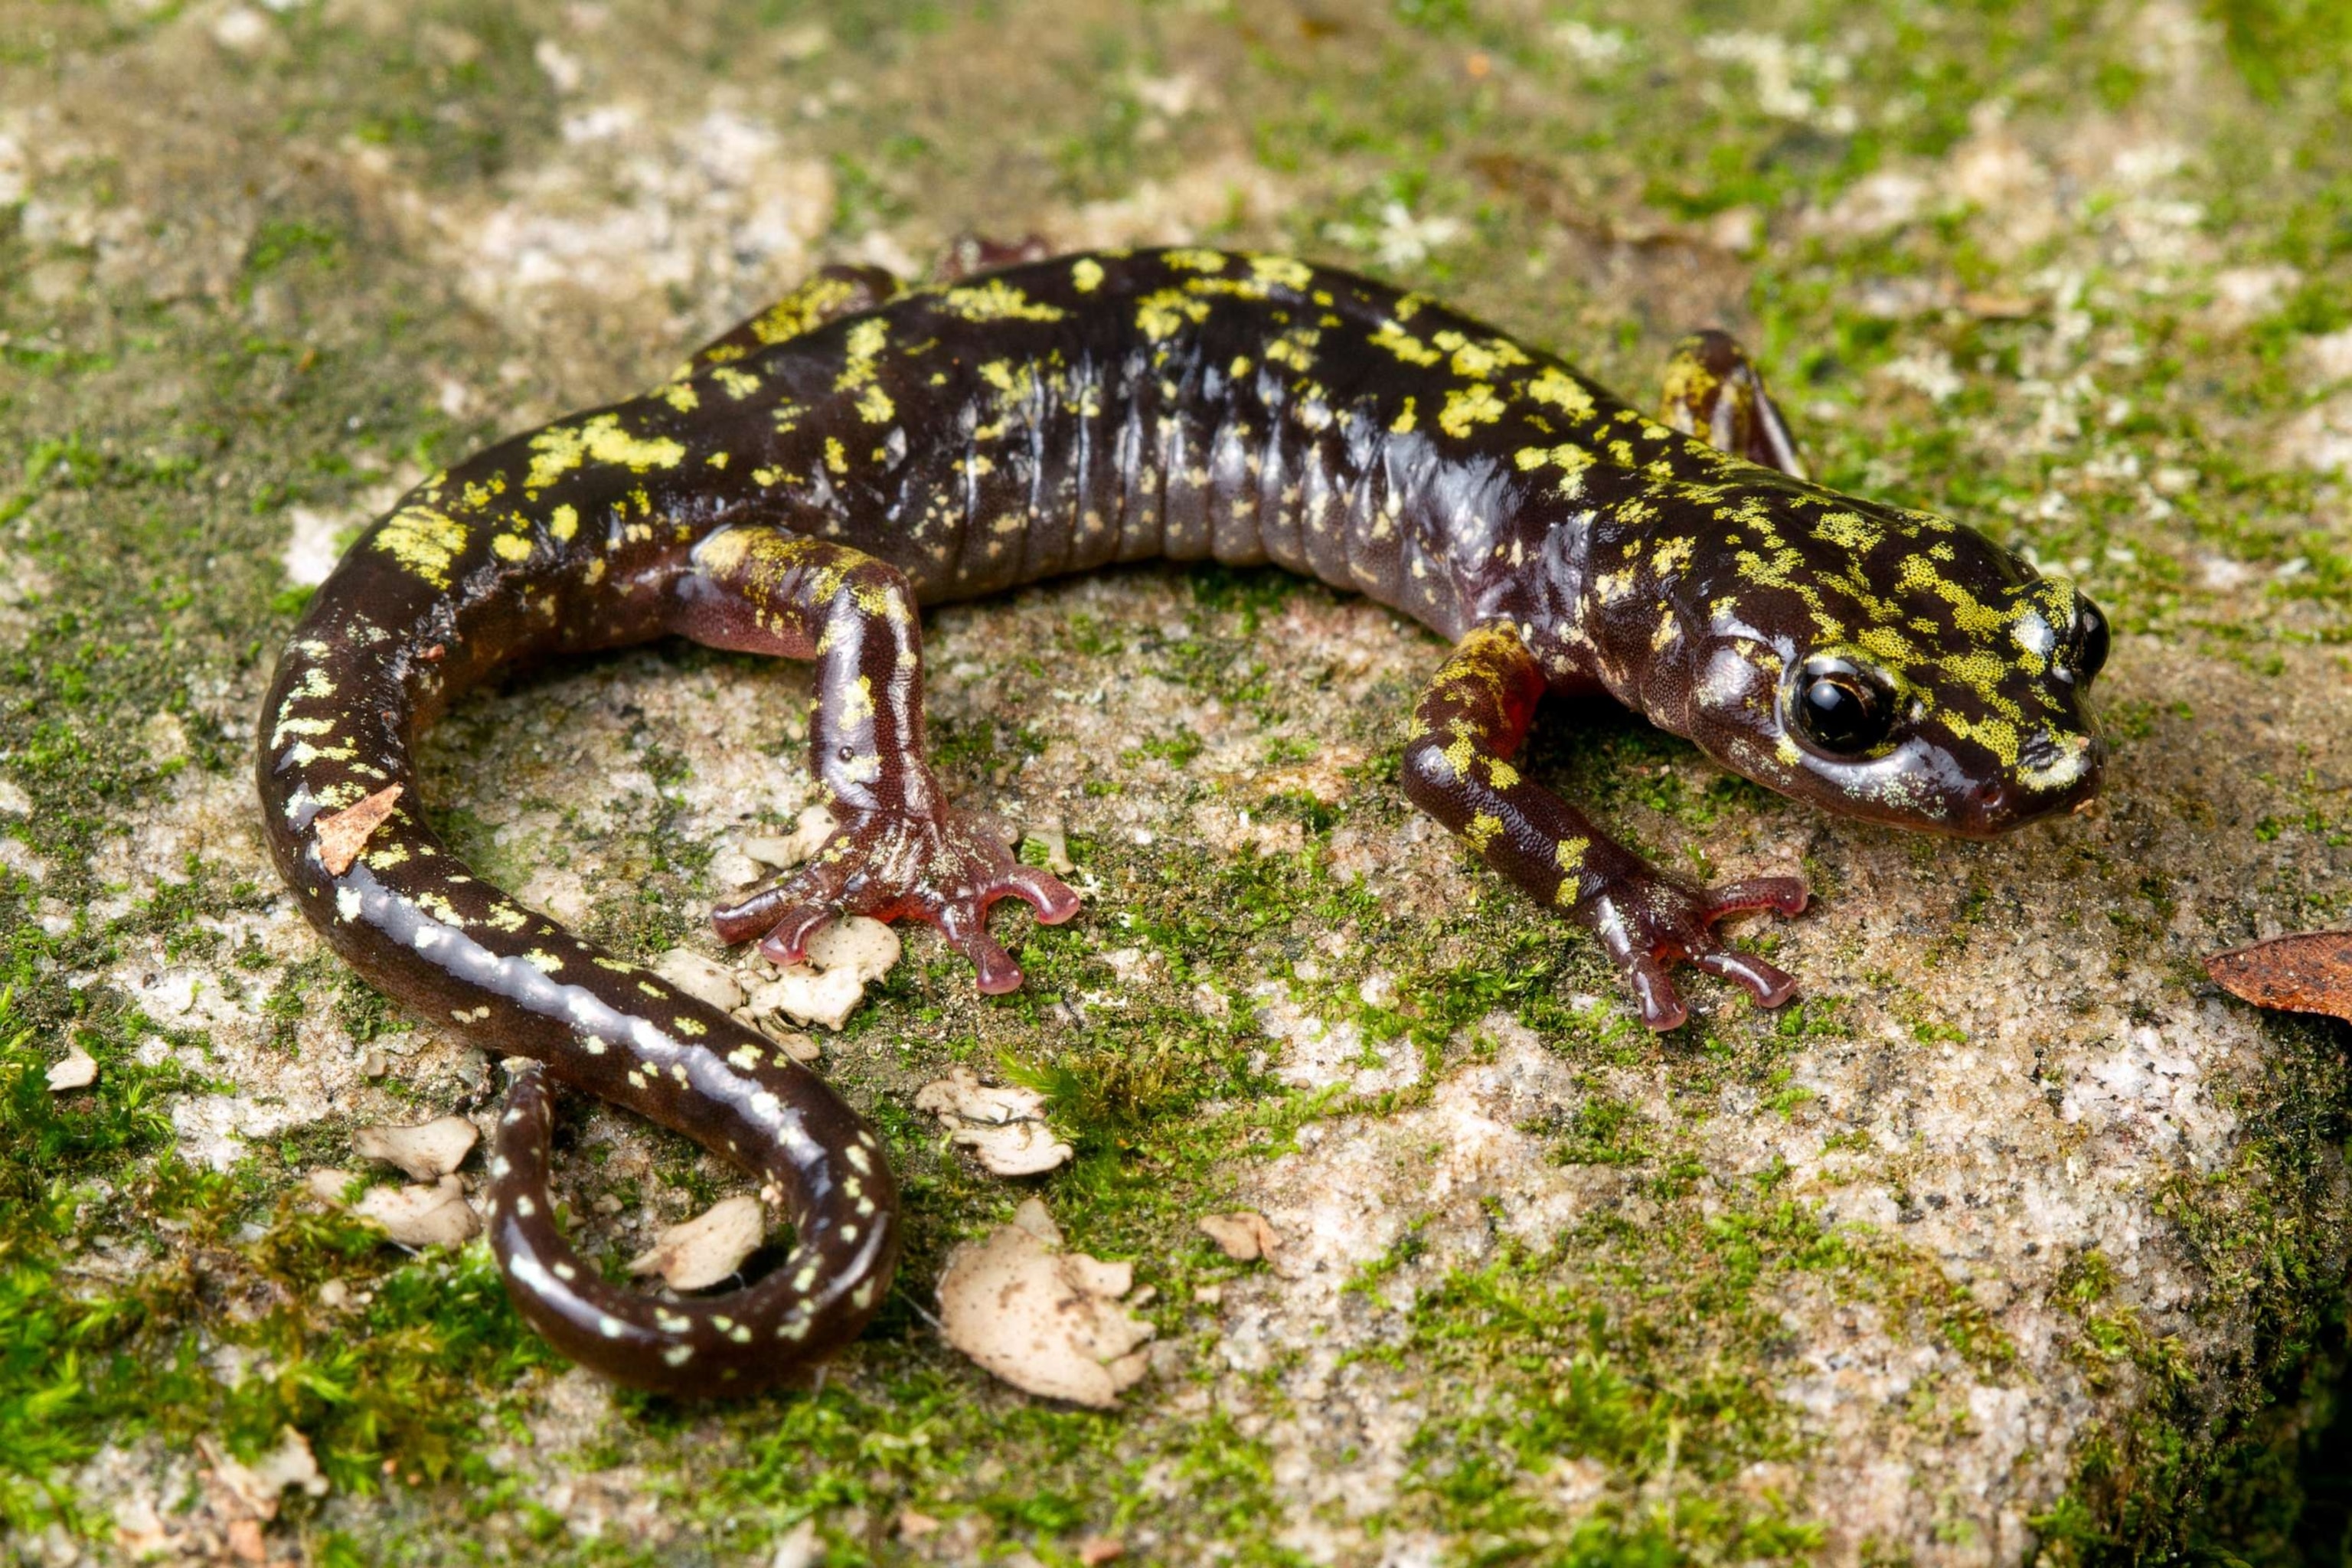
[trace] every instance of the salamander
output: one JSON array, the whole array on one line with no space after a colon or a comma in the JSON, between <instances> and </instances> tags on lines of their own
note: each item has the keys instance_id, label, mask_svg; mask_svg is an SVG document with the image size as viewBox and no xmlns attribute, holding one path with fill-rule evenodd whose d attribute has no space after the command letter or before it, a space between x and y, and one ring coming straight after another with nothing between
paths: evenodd
<instances>
[{"instance_id":1,"label":"salamander","mask_svg":"<svg viewBox=\"0 0 2352 1568\"><path fill-rule=\"evenodd\" d=\"M649 394L517 435L425 481L359 537L300 616L261 713L257 772L273 858L308 917L344 959L420 1016L516 1061L489 1159L492 1242L519 1310L567 1354L624 1383L694 1395L754 1389L856 1336L879 1304L901 1241L896 1190L875 1132L815 1076L756 1033L632 963L600 951L470 873L431 830L415 788L417 737L458 694L517 663L669 637L815 662L812 767L840 827L807 866L715 912L718 932L790 963L821 923L845 912L929 921L973 965L982 993L1017 988L1022 971L986 928L990 905L1014 896L1050 923L1076 914L1078 898L944 795L925 757L920 608L1145 558L1275 564L1397 608L1452 644L1412 717L1402 788L1504 879L1600 940L1654 1028L1685 1019L1668 966L1684 962L1780 1005L1796 981L1716 932L1727 914L1802 910L1803 883L1768 876L1706 889L1651 867L1512 761L1545 695L1604 692L1745 777L1833 812L1976 838L2089 803L2105 758L2084 697L2107 652L2106 622L2085 595L1958 522L1816 485L1759 374L1727 336L1702 332L1675 351L1657 416L1622 403L1557 357L1417 294L1285 257L1168 247L1039 258L908 288L874 268L831 268L702 350ZM786 1194L793 1246L781 1267L732 1293L676 1300L615 1289L569 1248L549 1197L551 1082L605 1097L691 1137Z\"/></svg>"}]
</instances>

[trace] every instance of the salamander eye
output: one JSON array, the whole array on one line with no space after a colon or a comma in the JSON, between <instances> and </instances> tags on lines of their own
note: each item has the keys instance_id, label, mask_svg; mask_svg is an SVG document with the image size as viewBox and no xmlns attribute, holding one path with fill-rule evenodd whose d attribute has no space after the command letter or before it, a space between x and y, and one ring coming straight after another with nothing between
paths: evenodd
<instances>
[{"instance_id":1,"label":"salamander eye","mask_svg":"<svg viewBox=\"0 0 2352 1568\"><path fill-rule=\"evenodd\" d=\"M2110 635L2106 619L2095 605L2087 598L2078 598L2078 614L2072 638L2073 654L2069 663L2077 680L2086 685L2100 672L2109 651Z\"/></svg>"},{"instance_id":2,"label":"salamander eye","mask_svg":"<svg viewBox=\"0 0 2352 1568\"><path fill-rule=\"evenodd\" d=\"M1881 679L1843 659L1821 657L1806 662L1796 690L1792 717L1796 728L1818 751L1834 757L1853 757L1864 753L1885 740L1893 727L1895 710L1894 697Z\"/></svg>"}]
</instances>

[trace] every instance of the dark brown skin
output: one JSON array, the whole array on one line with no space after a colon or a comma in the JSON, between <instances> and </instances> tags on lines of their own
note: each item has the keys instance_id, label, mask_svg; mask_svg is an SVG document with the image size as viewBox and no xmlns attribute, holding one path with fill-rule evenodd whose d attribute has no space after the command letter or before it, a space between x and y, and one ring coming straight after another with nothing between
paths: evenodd
<instances>
[{"instance_id":1,"label":"dark brown skin","mask_svg":"<svg viewBox=\"0 0 2352 1568\"><path fill-rule=\"evenodd\" d=\"M873 269L834 269L707 348L654 394L501 443L423 486L353 545L297 627L264 710L258 773L274 857L310 918L342 955L395 997L524 1065L493 1151L493 1238L521 1310L571 1355L625 1383L691 1394L751 1390L856 1335L877 1306L899 1246L895 1190L873 1134L821 1081L743 1026L514 904L448 857L417 810L413 744L457 692L517 662L672 636L818 662L812 761L841 830L800 873L716 914L720 932L791 963L822 921L845 912L928 921L974 963L982 991L1016 988L1021 971L985 929L990 904L1018 896L1048 922L1075 915L1076 897L943 797L925 759L919 607L1118 562L1158 558L1276 563L1400 608L1458 645L1417 709L1404 788L1501 875L1599 936L1656 1028L1685 1019L1667 968L1686 961L1778 1005L1796 982L1716 936L1726 914L1803 907L1801 883L1768 877L1709 892L1663 875L1510 763L1544 694L1606 690L1748 776L1835 810L1919 828L1984 837L2088 801L2104 758L2082 702L2106 646L2096 607L1963 527L1812 486L1760 379L1720 333L1687 342L1670 368L1663 423L1628 408L1558 361L1419 297L1286 258L1181 250L1055 258L907 294ZM546 1187L550 1078L626 1104L774 1182L789 1197L797 1246L785 1265L742 1291L671 1302L609 1289L562 1239Z\"/></svg>"}]
</instances>

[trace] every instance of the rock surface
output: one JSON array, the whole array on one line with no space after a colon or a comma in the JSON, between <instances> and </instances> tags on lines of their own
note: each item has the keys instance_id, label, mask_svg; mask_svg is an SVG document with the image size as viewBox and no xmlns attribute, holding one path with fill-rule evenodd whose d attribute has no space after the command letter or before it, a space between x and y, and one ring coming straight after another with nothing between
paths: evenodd
<instances>
[{"instance_id":1,"label":"rock surface","mask_svg":"<svg viewBox=\"0 0 2352 1568\"><path fill-rule=\"evenodd\" d=\"M1378 6L554 5L415 7L374 0L59 6L0 0L0 912L12 994L0 1022L0 1253L14 1271L0 1370L2 1532L27 1560L65 1564L194 1545L395 1562L460 1531L499 1561L1066 1560L1109 1534L1136 1560L1414 1564L1518 1557L1998 1563L2191 1547L2284 1561L2352 1238L2343 1026L2253 1012L2210 984L2202 952L2351 919L2352 253L2342 243L2344 37L2281 8L2121 0L1982 20L1927 4L1553 8L1428 0ZM427 471L497 437L629 392L825 260L919 268L962 229L1077 245L1190 239L1295 248L1433 289L1645 399L1675 335L1718 321L1749 340L1831 483L1956 514L2090 589L2117 629L2097 697L2118 756L2097 811L1994 845L1941 844L1822 817L1736 783L1631 718L1589 708L1549 714L1526 763L1692 873L1804 872L1814 911L1751 935L1807 988L1778 1016L1694 979L1694 1026L1658 1040L1634 1024L1597 952L1499 886L1404 805L1391 782L1402 717L1443 650L1387 611L1261 572L1144 568L940 611L927 622L931 731L951 792L1030 830L1089 900L1066 928L996 914L1033 984L992 1003L928 932L824 1020L821 1070L882 1125L906 1190L908 1249L891 1307L815 1387L710 1409L653 1405L567 1370L508 1308L482 1242L412 1255L300 1194L362 1128L481 1110L496 1094L489 1059L352 981L277 889L251 821L249 735L277 644L341 542ZM704 916L807 832L806 670L668 645L543 669L460 704L430 742L425 804L482 873L632 958L711 945ZM1082 1256L1131 1268L1156 1336L1114 1414L1029 1402L955 1354L922 1314L952 1249L996 1232L1034 1186ZM597 1258L634 1257L738 1180L686 1144L593 1103L565 1101L558 1156L572 1235ZM922 1086L1005 1062L1042 1085L1074 1157L1018 1184L983 1173L915 1108ZM198 1478L265 1463L293 1430L327 1484L215 1528ZM1275 1267L1233 1258L1201 1222L1249 1212L1280 1239ZM457 1241L474 1226L462 1171L428 1193ZM88 1058L95 1078L52 1096L48 1068Z\"/></svg>"}]
</instances>

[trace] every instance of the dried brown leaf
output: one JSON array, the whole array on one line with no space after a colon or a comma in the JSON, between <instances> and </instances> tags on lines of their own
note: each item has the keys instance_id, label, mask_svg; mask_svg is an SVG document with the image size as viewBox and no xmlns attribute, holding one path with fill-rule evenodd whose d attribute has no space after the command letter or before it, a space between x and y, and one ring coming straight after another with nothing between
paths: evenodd
<instances>
[{"instance_id":1,"label":"dried brown leaf","mask_svg":"<svg viewBox=\"0 0 2352 1568\"><path fill-rule=\"evenodd\" d=\"M2264 1008L2322 1013L2352 1022L2352 931L2294 933L2211 954L2204 960L2210 975L2235 995Z\"/></svg>"},{"instance_id":2,"label":"dried brown leaf","mask_svg":"<svg viewBox=\"0 0 2352 1568\"><path fill-rule=\"evenodd\" d=\"M405 786L395 784L380 790L345 809L318 817L313 824L320 861L331 875L340 877L349 870L373 832L392 813Z\"/></svg>"}]
</instances>

